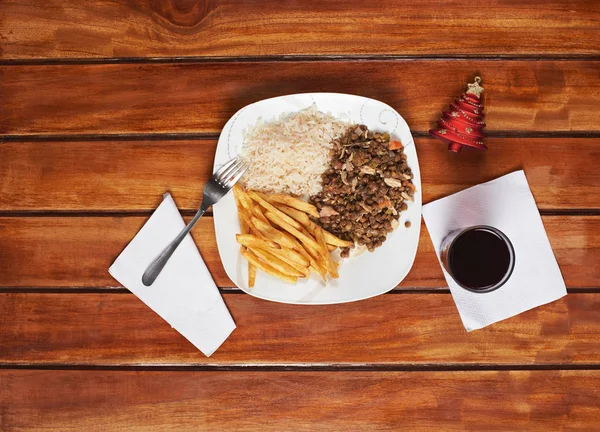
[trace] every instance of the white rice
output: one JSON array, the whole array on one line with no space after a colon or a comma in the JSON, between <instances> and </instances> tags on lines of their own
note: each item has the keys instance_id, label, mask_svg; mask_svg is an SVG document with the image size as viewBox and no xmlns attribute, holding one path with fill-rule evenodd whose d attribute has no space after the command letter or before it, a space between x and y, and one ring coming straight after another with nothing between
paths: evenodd
<instances>
[{"instance_id":1,"label":"white rice","mask_svg":"<svg viewBox=\"0 0 600 432\"><path fill-rule=\"evenodd\" d=\"M314 105L309 108L289 114L284 114L274 121L266 122L260 121L254 126L245 131L242 155L250 167L242 179L248 189L269 192L284 193L296 195L312 195L321 191L321 174L327 169L329 162L329 151L332 147L331 141L345 132L350 125L329 114L321 112Z\"/></svg>"}]
</instances>

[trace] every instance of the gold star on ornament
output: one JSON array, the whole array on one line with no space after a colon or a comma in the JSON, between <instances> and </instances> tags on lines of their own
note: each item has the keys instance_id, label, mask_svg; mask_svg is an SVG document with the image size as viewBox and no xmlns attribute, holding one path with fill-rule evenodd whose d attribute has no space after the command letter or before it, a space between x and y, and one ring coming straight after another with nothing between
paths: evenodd
<instances>
[{"instance_id":1,"label":"gold star on ornament","mask_svg":"<svg viewBox=\"0 0 600 432\"><path fill-rule=\"evenodd\" d=\"M445 135L447 133L446 129L440 129L439 132L440 134Z\"/></svg>"},{"instance_id":2,"label":"gold star on ornament","mask_svg":"<svg viewBox=\"0 0 600 432\"><path fill-rule=\"evenodd\" d=\"M474 113L477 114L480 112L478 110L474 110Z\"/></svg>"},{"instance_id":3,"label":"gold star on ornament","mask_svg":"<svg viewBox=\"0 0 600 432\"><path fill-rule=\"evenodd\" d=\"M472 132L472 128L468 127L465 129L466 132L470 134Z\"/></svg>"},{"instance_id":4,"label":"gold star on ornament","mask_svg":"<svg viewBox=\"0 0 600 432\"><path fill-rule=\"evenodd\" d=\"M450 114L454 117L458 117L459 115L459 113L455 111Z\"/></svg>"},{"instance_id":5,"label":"gold star on ornament","mask_svg":"<svg viewBox=\"0 0 600 432\"><path fill-rule=\"evenodd\" d=\"M481 94L484 90L485 89L478 84L482 81L480 77L476 77L474 81L476 81L473 83L468 85L467 95L469 93L476 95L479 98Z\"/></svg>"}]
</instances>

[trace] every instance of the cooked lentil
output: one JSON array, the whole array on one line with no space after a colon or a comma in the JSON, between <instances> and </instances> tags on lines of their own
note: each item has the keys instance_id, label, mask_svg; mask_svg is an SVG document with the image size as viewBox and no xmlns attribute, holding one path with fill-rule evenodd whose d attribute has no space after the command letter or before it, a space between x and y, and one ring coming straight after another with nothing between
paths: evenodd
<instances>
[{"instance_id":1,"label":"cooked lentil","mask_svg":"<svg viewBox=\"0 0 600 432\"><path fill-rule=\"evenodd\" d=\"M351 240L360 245L365 245L371 252L386 240L386 235L398 225L399 212L407 209L406 201L412 200L416 189L412 182L413 175L406 162L407 158L402 149L389 150L390 136L386 133L371 132L365 125L356 125L349 128L344 135L333 141L333 147L330 151L330 159L329 168L322 174L322 191L310 198L320 211L320 222L325 229L346 240ZM342 257L348 257L350 249L345 247L342 251Z\"/></svg>"}]
</instances>

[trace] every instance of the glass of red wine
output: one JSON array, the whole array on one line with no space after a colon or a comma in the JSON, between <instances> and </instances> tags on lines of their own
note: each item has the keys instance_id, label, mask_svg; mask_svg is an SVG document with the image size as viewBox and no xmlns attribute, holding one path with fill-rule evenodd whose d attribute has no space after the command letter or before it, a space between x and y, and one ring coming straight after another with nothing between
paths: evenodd
<instances>
[{"instance_id":1,"label":"glass of red wine","mask_svg":"<svg viewBox=\"0 0 600 432\"><path fill-rule=\"evenodd\" d=\"M495 227L480 225L454 231L444 238L441 249L441 259L445 268L459 286L470 291L478 293L485 293L493 291L505 284L512 274L515 264L515 252L512 244L506 235Z\"/></svg>"}]
</instances>

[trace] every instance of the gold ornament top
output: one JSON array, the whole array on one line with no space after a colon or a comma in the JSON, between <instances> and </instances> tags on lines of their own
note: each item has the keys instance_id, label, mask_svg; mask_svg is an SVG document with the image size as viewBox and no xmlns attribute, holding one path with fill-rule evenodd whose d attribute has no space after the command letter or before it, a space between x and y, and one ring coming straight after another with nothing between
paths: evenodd
<instances>
[{"instance_id":1,"label":"gold ornament top","mask_svg":"<svg viewBox=\"0 0 600 432\"><path fill-rule=\"evenodd\" d=\"M468 86L467 94L471 93L479 97L484 90L485 89L478 84L482 81L480 77L475 77L475 82L471 84L467 84Z\"/></svg>"}]
</instances>

